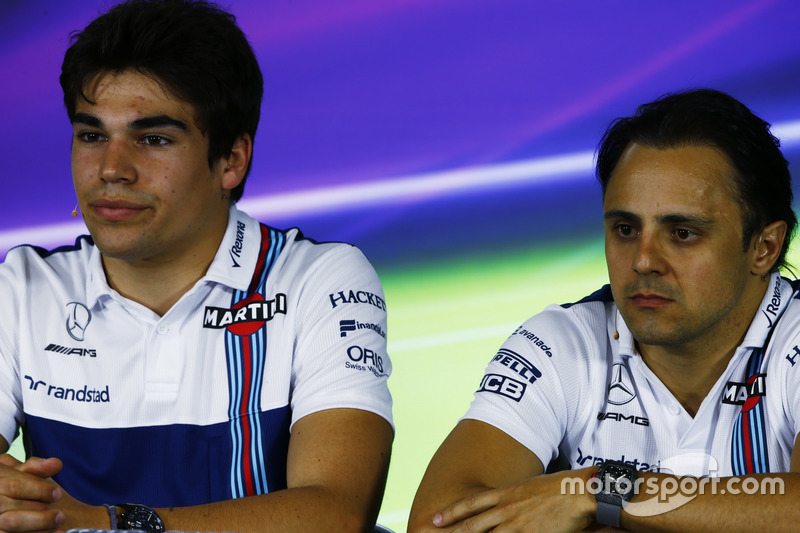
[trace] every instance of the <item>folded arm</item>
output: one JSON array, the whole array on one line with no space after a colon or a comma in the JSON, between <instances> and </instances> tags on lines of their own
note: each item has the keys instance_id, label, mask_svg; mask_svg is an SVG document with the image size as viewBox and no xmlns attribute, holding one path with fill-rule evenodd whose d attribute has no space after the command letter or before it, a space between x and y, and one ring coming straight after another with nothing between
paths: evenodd
<instances>
[{"instance_id":1,"label":"folded arm","mask_svg":"<svg viewBox=\"0 0 800 533\"><path fill-rule=\"evenodd\" d=\"M279 531L361 531L369 529L375 522L384 490L393 434L389 423L374 413L353 409L331 409L308 415L295 423L290 440L287 463L287 489L268 494L191 507L157 509L164 521L167 530L202 531L228 531L234 529L239 533ZM2 527L4 514L0 508L0 531L50 531L57 528L57 512L62 512L66 519L60 528L109 528L110 521L104 508L89 506L76 501L63 491L57 501L33 502L42 507L38 512L25 515L25 522L6 529ZM26 486L40 489L45 480L23 471L30 461L15 468L6 467L6 478L12 469L19 473L14 477ZM17 502L18 508L31 502Z\"/></svg>"},{"instance_id":2,"label":"folded arm","mask_svg":"<svg viewBox=\"0 0 800 533\"><path fill-rule=\"evenodd\" d=\"M536 456L502 431L481 422L465 420L458 425L436 453L423 479L413 505L409 525L410 532L487 532L502 525L502 531L527 531L533 523L542 531L577 531L602 528L595 523L596 505L588 483L595 471L595 467L543 475L543 466ZM794 531L800 519L800 437L795 443L790 472L749 476L745 478L691 478L682 485L680 477L651 473L641 473L639 491L622 513L621 526L630 531L715 531L726 532L752 528L754 524L768 531ZM585 491L571 490L567 478L578 478ZM687 488L698 487L696 491L680 491L681 487Z\"/></svg>"},{"instance_id":3,"label":"folded arm","mask_svg":"<svg viewBox=\"0 0 800 533\"><path fill-rule=\"evenodd\" d=\"M622 512L621 526L633 531L691 531L728 532L754 528L774 532L796 532L800 516L800 436L795 441L791 461L790 472L719 478L683 478L661 474L647 473L642 474L638 493Z\"/></svg>"},{"instance_id":4,"label":"folded arm","mask_svg":"<svg viewBox=\"0 0 800 533\"><path fill-rule=\"evenodd\" d=\"M458 424L439 449L429 465L414 501L409 522L409 532L471 531L488 531L502 524L514 532L513 526L522 527L535 522L545 531L575 531L587 527L591 522L594 510L594 497L561 495L561 480L567 474L542 475L544 469L540 460L530 451L508 435L493 426L474 420L464 420ZM582 472L587 478L592 474L587 470Z\"/></svg>"}]
</instances>

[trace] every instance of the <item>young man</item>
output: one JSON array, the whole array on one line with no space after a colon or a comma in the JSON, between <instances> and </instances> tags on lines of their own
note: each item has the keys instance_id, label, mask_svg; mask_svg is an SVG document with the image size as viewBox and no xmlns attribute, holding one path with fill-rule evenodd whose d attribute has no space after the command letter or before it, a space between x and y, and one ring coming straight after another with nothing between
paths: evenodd
<instances>
[{"instance_id":1,"label":"young man","mask_svg":"<svg viewBox=\"0 0 800 533\"><path fill-rule=\"evenodd\" d=\"M91 234L70 247L50 252L24 245L11 251L0 268L0 295L6 309L0 329L0 453L5 452L21 428L28 459L24 464L7 455L0 456L0 531L47 531L75 528L261 532L270 531L363 531L374 525L385 483L392 440L391 399L385 382L392 369L385 350L386 308L378 276L354 246L307 241L297 230L281 231L263 225L236 208L250 165L262 94L262 78L255 56L232 16L207 3L184 0L133 0L114 7L76 35L64 59L61 79L68 116L73 126L72 173L82 215Z\"/></svg>"},{"instance_id":2,"label":"young man","mask_svg":"<svg viewBox=\"0 0 800 533\"><path fill-rule=\"evenodd\" d=\"M800 453L795 445L800 425L800 305L796 297L798 284L779 275L796 222L788 166L766 124L733 98L715 91L701 90L672 95L640 107L635 116L614 122L598 149L597 173L603 188L606 255L610 284L574 305L551 306L516 329L490 363L469 411L436 453L422 481L412 509L409 531L573 531L606 526L649 531L730 531L753 526L769 531L794 530L798 521ZM553 473L557 457L572 469Z\"/></svg>"}]
</instances>

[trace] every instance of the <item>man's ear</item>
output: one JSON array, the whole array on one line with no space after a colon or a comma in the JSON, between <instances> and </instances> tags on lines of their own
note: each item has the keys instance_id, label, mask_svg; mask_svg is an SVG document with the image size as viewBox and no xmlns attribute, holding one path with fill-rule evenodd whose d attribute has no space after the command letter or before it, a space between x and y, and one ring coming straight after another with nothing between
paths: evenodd
<instances>
[{"instance_id":1,"label":"man's ear","mask_svg":"<svg viewBox=\"0 0 800 533\"><path fill-rule=\"evenodd\" d=\"M238 186L245 177L252 157L253 143L249 134L243 134L235 140L229 155L224 161L222 181L222 189L228 191Z\"/></svg>"},{"instance_id":2,"label":"man's ear","mask_svg":"<svg viewBox=\"0 0 800 533\"><path fill-rule=\"evenodd\" d=\"M780 255L786 235L787 225L785 221L780 220L772 223L765 227L758 235L754 237L754 260L752 268L752 274L757 275L764 275L771 271L773 267Z\"/></svg>"}]
</instances>

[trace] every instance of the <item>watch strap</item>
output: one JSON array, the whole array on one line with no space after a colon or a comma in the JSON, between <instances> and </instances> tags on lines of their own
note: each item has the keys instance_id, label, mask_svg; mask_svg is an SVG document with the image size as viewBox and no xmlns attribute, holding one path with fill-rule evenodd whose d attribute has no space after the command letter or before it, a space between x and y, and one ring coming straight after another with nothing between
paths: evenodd
<instances>
[{"instance_id":1,"label":"watch strap","mask_svg":"<svg viewBox=\"0 0 800 533\"><path fill-rule=\"evenodd\" d=\"M622 510L626 502L631 501L635 490L635 483L638 478L638 471L631 465L620 461L610 460L602 463L594 475L599 481L595 498L597 505L596 519L599 524L611 526L620 528ZM625 487L620 486L621 481L625 482Z\"/></svg>"},{"instance_id":2,"label":"watch strap","mask_svg":"<svg viewBox=\"0 0 800 533\"><path fill-rule=\"evenodd\" d=\"M622 505L600 501L597 501L597 522L600 524L619 528L622 509Z\"/></svg>"},{"instance_id":3,"label":"watch strap","mask_svg":"<svg viewBox=\"0 0 800 533\"><path fill-rule=\"evenodd\" d=\"M117 529L117 524L116 507L113 505L104 504L103 506L106 508L109 515L110 521L110 529L114 530Z\"/></svg>"}]
</instances>

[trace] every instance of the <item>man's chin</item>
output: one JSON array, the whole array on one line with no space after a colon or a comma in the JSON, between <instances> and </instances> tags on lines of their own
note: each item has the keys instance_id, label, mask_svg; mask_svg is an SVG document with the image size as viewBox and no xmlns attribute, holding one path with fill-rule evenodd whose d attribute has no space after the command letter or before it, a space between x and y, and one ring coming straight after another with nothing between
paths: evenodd
<instances>
[{"instance_id":1,"label":"man's chin","mask_svg":"<svg viewBox=\"0 0 800 533\"><path fill-rule=\"evenodd\" d=\"M637 317L632 320L625 319L626 324L631 332L635 341L638 343L655 346L667 346L679 344L684 340L678 329L674 324L666 324L664 320L660 320L652 316L647 317Z\"/></svg>"},{"instance_id":2,"label":"man's chin","mask_svg":"<svg viewBox=\"0 0 800 533\"><path fill-rule=\"evenodd\" d=\"M95 244L103 257L121 261L133 261L145 259L148 255L152 255L152 248L139 245L118 243L111 244L95 241Z\"/></svg>"}]
</instances>

